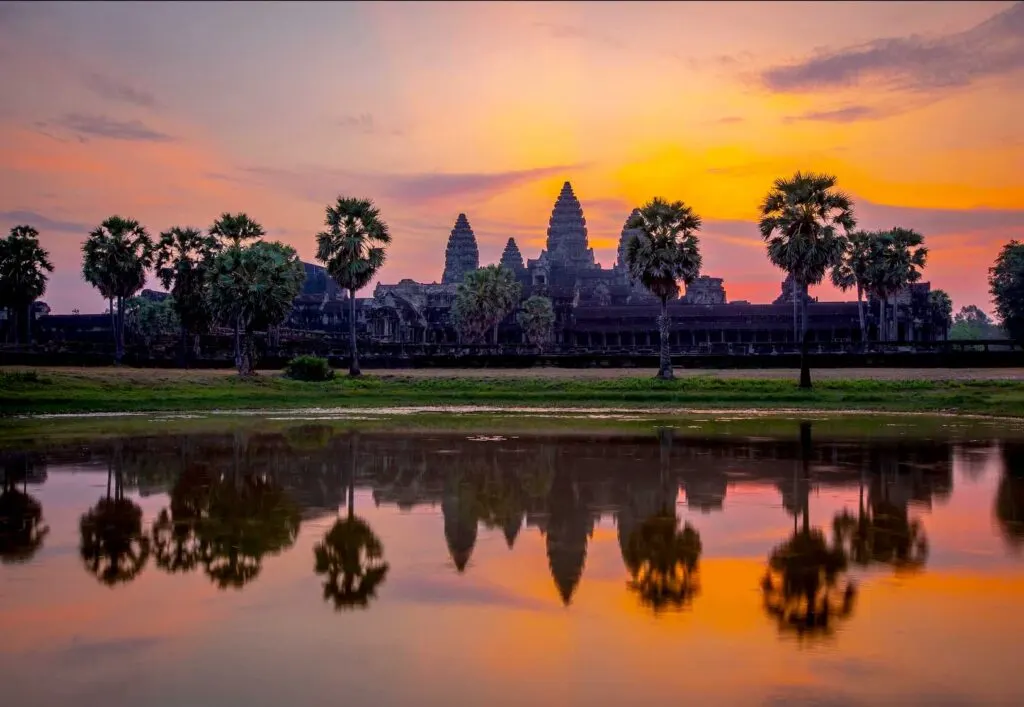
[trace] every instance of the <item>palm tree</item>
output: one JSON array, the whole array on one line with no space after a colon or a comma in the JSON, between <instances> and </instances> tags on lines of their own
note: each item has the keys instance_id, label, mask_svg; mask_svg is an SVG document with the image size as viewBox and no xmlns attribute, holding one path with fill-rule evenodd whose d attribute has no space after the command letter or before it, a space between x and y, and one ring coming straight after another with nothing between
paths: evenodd
<instances>
[{"instance_id":1,"label":"palm tree","mask_svg":"<svg viewBox=\"0 0 1024 707\"><path fill-rule=\"evenodd\" d=\"M116 216L112 216L101 223L88 237L83 246L83 273L85 280L98 289L109 302L115 346L115 363L120 364L124 351L125 301L136 294L145 285L146 271L153 263L153 244L145 228L137 221Z\"/></svg>"},{"instance_id":2,"label":"palm tree","mask_svg":"<svg viewBox=\"0 0 1024 707\"><path fill-rule=\"evenodd\" d=\"M348 292L350 300L350 336L351 358L349 376L361 375L358 359L356 329L356 292L369 284L386 259L386 249L392 239L387 225L381 218L380 211L371 200L339 196L334 204L326 207L325 224L328 229L317 234L317 259L325 264L327 271L340 287Z\"/></svg>"},{"instance_id":3,"label":"palm tree","mask_svg":"<svg viewBox=\"0 0 1024 707\"><path fill-rule=\"evenodd\" d=\"M466 274L463 282L458 285L455 302L453 303L452 314L461 336L471 341L478 342L490 331L494 345L498 343L498 326L513 310L520 299L522 288L512 271L498 265L489 265Z\"/></svg>"},{"instance_id":4,"label":"palm tree","mask_svg":"<svg viewBox=\"0 0 1024 707\"><path fill-rule=\"evenodd\" d=\"M217 239L221 251L232 251L236 257L230 262L235 263L239 260L244 242L261 238L265 235L265 231L261 224L250 218L247 214L240 212L236 214L225 212L213 223L209 230L209 235ZM234 352L236 368L242 371L243 363L242 343L243 333L240 322L235 317L229 320L234 330Z\"/></svg>"},{"instance_id":5,"label":"palm tree","mask_svg":"<svg viewBox=\"0 0 1024 707\"><path fill-rule=\"evenodd\" d=\"M624 228L635 231L626 244L625 260L631 279L641 284L661 301L661 311L659 319L660 360L657 378L668 381L674 378L670 353L668 300L678 295L680 280L689 286L699 275L702 262L697 234L701 227L701 219L691 208L681 201L669 202L656 197L630 216Z\"/></svg>"},{"instance_id":6,"label":"palm tree","mask_svg":"<svg viewBox=\"0 0 1024 707\"><path fill-rule=\"evenodd\" d=\"M155 270L164 288L171 292L173 304L181 325L181 354L183 363L187 363L188 337L192 334L195 338L193 349L198 349L199 335L208 329L211 322L207 273L220 246L216 236L203 234L198 229L174 227L162 233L156 251Z\"/></svg>"},{"instance_id":7,"label":"palm tree","mask_svg":"<svg viewBox=\"0 0 1024 707\"><path fill-rule=\"evenodd\" d=\"M879 298L881 339L887 341L896 337L897 311L898 304L893 300L892 307L893 320L888 322L887 305L890 298L921 278L921 271L927 260L928 250L923 245L923 236L913 230L897 227L889 230L876 233L874 264L870 278L873 282L874 294Z\"/></svg>"},{"instance_id":8,"label":"palm tree","mask_svg":"<svg viewBox=\"0 0 1024 707\"><path fill-rule=\"evenodd\" d=\"M858 231L851 234L845 244L842 259L831 271L832 283L844 292L852 288L856 288L860 331L860 341L861 347L865 346L867 339L866 321L864 307L864 295L870 287L871 262L873 238L870 233L863 231Z\"/></svg>"},{"instance_id":9,"label":"palm tree","mask_svg":"<svg viewBox=\"0 0 1024 707\"><path fill-rule=\"evenodd\" d=\"M354 432L350 439L350 468L348 490L348 513L345 519L338 519L314 549L315 574L326 575L323 587L325 600L332 601L336 610L355 608L367 608L371 600L376 597L376 591L386 578L390 566L383 559L384 548L379 538L364 520L354 515L354 485L358 460L358 437Z\"/></svg>"},{"instance_id":10,"label":"palm tree","mask_svg":"<svg viewBox=\"0 0 1024 707\"><path fill-rule=\"evenodd\" d=\"M14 336L17 343L20 336L18 321L24 314L25 322L26 341L31 345L31 304L45 293L48 278L46 273L54 271L48 252L39 246L39 232L30 226L20 225L12 228L7 238L0 240L0 306L7 307L12 313Z\"/></svg>"},{"instance_id":11,"label":"palm tree","mask_svg":"<svg viewBox=\"0 0 1024 707\"><path fill-rule=\"evenodd\" d=\"M656 612L666 608L682 608L690 603L699 590L696 574L702 546L699 534L688 521L680 533L678 526L679 520L672 511L664 508L661 512L647 519L630 534L623 555L627 567L633 578L629 587L640 595L641 602L649 606Z\"/></svg>"},{"instance_id":12,"label":"palm tree","mask_svg":"<svg viewBox=\"0 0 1024 707\"><path fill-rule=\"evenodd\" d=\"M213 312L220 320L234 323L236 337L236 362L239 375L252 374L254 367L254 352L250 334L253 329L266 329L277 325L286 319L301 288L305 275L304 268L294 248L281 243L260 241L246 247L233 245L215 256L207 276L210 286L210 301Z\"/></svg>"},{"instance_id":13,"label":"palm tree","mask_svg":"<svg viewBox=\"0 0 1024 707\"><path fill-rule=\"evenodd\" d=\"M766 243L769 260L778 267L788 272L799 290L801 317L801 361L800 388L811 388L810 372L807 358L807 303L809 286L820 284L827 271L841 264L845 247L844 235L855 227L851 198L835 189L836 177L829 175L797 172L791 179L777 179L761 205L760 233Z\"/></svg>"},{"instance_id":14,"label":"palm tree","mask_svg":"<svg viewBox=\"0 0 1024 707\"><path fill-rule=\"evenodd\" d=\"M534 295L524 301L517 318L527 341L541 350L552 338L555 315L550 298Z\"/></svg>"}]
</instances>

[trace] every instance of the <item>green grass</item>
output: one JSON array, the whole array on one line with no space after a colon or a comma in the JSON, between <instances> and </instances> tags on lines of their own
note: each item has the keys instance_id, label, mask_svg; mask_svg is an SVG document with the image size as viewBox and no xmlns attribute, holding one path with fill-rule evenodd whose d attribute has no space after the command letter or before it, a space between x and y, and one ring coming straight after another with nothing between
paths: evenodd
<instances>
[{"instance_id":1,"label":"green grass","mask_svg":"<svg viewBox=\"0 0 1024 707\"><path fill-rule=\"evenodd\" d=\"M100 370L78 373L21 371L0 373L0 408L5 416L46 413L225 410L312 407L367 407L439 405L473 405L591 407L775 409L952 413L1024 417L1024 381L832 380L818 382L812 391L801 391L793 381L694 377L667 382L646 378L578 379L549 379L524 377L497 379L414 378L365 376L354 380L343 377L323 383L300 382L272 374L243 379L228 375L193 377Z\"/></svg>"}]
</instances>

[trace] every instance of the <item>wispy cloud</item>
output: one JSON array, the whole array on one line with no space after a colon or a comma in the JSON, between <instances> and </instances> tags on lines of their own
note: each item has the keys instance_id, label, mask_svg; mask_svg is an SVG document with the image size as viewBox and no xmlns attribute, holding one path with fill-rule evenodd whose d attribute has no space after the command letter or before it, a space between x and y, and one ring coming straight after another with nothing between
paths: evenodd
<instances>
[{"instance_id":1,"label":"wispy cloud","mask_svg":"<svg viewBox=\"0 0 1024 707\"><path fill-rule=\"evenodd\" d=\"M157 142L170 142L174 140L172 136L149 127L137 119L133 120L123 121L100 115L72 113L63 116L50 124L43 123L37 124L38 128L50 125L58 126L70 132L81 139L99 138L128 141Z\"/></svg>"},{"instance_id":2,"label":"wispy cloud","mask_svg":"<svg viewBox=\"0 0 1024 707\"><path fill-rule=\"evenodd\" d=\"M99 73L93 72L86 74L83 78L83 85L98 96L107 100L124 103L145 108L155 108L158 102L153 94L147 91L139 89Z\"/></svg>"},{"instance_id":3,"label":"wispy cloud","mask_svg":"<svg viewBox=\"0 0 1024 707\"><path fill-rule=\"evenodd\" d=\"M11 227L15 225L30 225L42 232L51 231L56 231L80 234L84 234L91 230L91 227L83 223L54 219L30 210L13 210L0 212L0 223L7 224Z\"/></svg>"},{"instance_id":4,"label":"wispy cloud","mask_svg":"<svg viewBox=\"0 0 1024 707\"><path fill-rule=\"evenodd\" d=\"M931 38L917 36L886 38L830 52L820 53L793 64L769 68L761 73L761 83L773 92L794 92L849 87L871 82L899 90L931 91L968 85L982 79L1010 74L1024 69L1024 2L1020 2L971 29Z\"/></svg>"},{"instance_id":5,"label":"wispy cloud","mask_svg":"<svg viewBox=\"0 0 1024 707\"><path fill-rule=\"evenodd\" d=\"M251 167L240 170L242 179L287 190L298 197L317 202L323 202L332 198L340 192L353 191L376 198L414 204L443 201L448 201L460 208L468 202L484 200L502 191L545 178L568 174L579 165L565 165L492 173L435 173L389 174L358 173L328 168L285 169L262 167ZM229 175L218 174L215 178L232 179Z\"/></svg>"},{"instance_id":6,"label":"wispy cloud","mask_svg":"<svg viewBox=\"0 0 1024 707\"><path fill-rule=\"evenodd\" d=\"M794 116L788 116L783 119L784 123L809 122L849 123L885 117L889 113L873 107L864 105L850 105L839 108L817 111L810 111Z\"/></svg>"},{"instance_id":7,"label":"wispy cloud","mask_svg":"<svg viewBox=\"0 0 1024 707\"><path fill-rule=\"evenodd\" d=\"M336 121L338 127L355 132L366 134L370 134L375 132L375 123L374 118L371 114L364 113L356 115L352 114L344 115Z\"/></svg>"}]
</instances>

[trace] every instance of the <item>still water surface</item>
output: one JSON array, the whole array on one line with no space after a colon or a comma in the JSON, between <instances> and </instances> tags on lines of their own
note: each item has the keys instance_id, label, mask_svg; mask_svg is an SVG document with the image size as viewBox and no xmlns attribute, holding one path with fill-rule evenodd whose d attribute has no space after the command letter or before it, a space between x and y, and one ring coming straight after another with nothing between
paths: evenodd
<instances>
[{"instance_id":1,"label":"still water surface","mask_svg":"<svg viewBox=\"0 0 1024 707\"><path fill-rule=\"evenodd\" d=\"M825 435L793 420L791 431L767 437L682 435L664 427L625 433L477 434L434 432L354 432L309 422L272 432L229 431L80 440L4 450L4 491L0 503L0 687L4 705L527 705L1024 704L1024 444L990 435L984 439L914 435L913 424L898 435Z\"/></svg>"}]
</instances>

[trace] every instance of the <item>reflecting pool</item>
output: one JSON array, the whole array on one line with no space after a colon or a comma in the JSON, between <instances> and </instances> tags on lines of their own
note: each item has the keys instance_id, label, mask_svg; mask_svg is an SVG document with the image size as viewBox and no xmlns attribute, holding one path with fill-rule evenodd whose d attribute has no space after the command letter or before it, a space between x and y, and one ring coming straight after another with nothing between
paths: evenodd
<instances>
[{"instance_id":1,"label":"reflecting pool","mask_svg":"<svg viewBox=\"0 0 1024 707\"><path fill-rule=\"evenodd\" d=\"M854 427L794 419L707 431L700 420L634 422L630 427L574 430L563 421L522 430L367 429L313 420L279 421L273 429L210 422L188 430L3 441L0 510L0 680L4 705L517 705L915 705L1024 705L1021 639L1024 634L1024 434L906 421Z\"/></svg>"}]
</instances>

